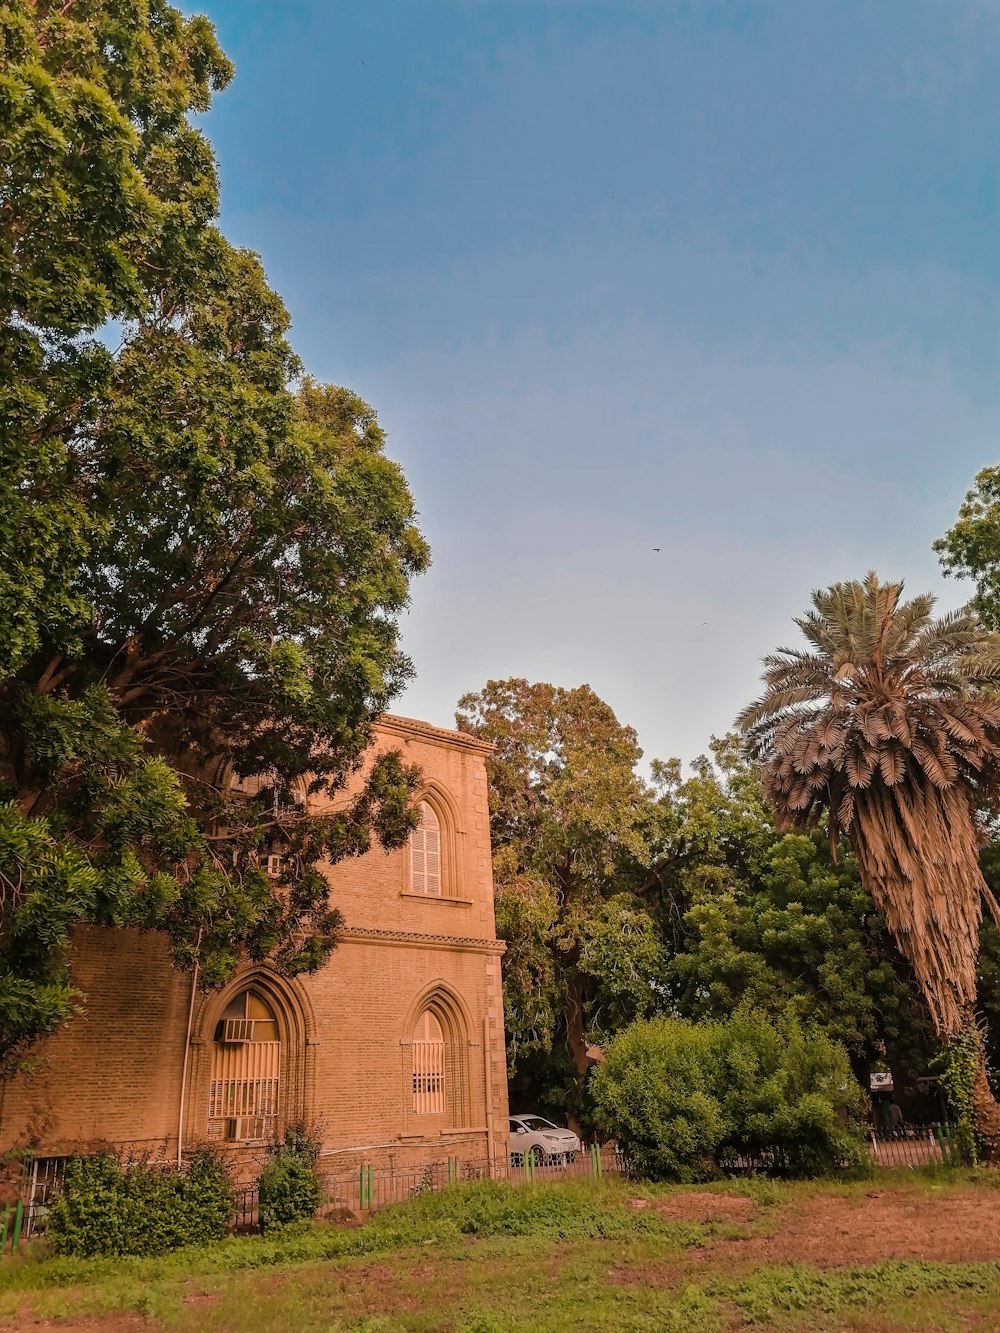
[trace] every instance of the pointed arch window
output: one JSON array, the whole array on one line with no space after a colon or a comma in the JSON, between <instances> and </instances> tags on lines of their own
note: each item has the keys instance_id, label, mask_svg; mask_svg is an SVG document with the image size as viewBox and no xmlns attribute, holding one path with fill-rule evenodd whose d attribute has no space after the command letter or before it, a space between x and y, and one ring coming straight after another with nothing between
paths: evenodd
<instances>
[{"instance_id":1,"label":"pointed arch window","mask_svg":"<svg viewBox=\"0 0 1000 1333\"><path fill-rule=\"evenodd\" d=\"M278 1022L274 1011L256 991L249 989L240 993L226 1008L216 1026L212 1054L209 1106L209 1136L229 1141L266 1140L275 1137L277 1129L282 1056Z\"/></svg>"},{"instance_id":2,"label":"pointed arch window","mask_svg":"<svg viewBox=\"0 0 1000 1333\"><path fill-rule=\"evenodd\" d=\"M455 996L441 986L434 986L413 1009L402 1043L405 1063L404 1072L411 1094L408 1113L412 1127L416 1132L433 1133L445 1126L460 1127L470 1123L470 1095L468 1026Z\"/></svg>"},{"instance_id":3,"label":"pointed arch window","mask_svg":"<svg viewBox=\"0 0 1000 1333\"><path fill-rule=\"evenodd\" d=\"M418 1020L413 1035L413 1109L418 1114L440 1114L445 1110L446 1046L443 1030L437 1018L429 1011L425 1011Z\"/></svg>"},{"instance_id":4,"label":"pointed arch window","mask_svg":"<svg viewBox=\"0 0 1000 1333\"><path fill-rule=\"evenodd\" d=\"M418 807L420 819L418 826L411 834L409 846L410 870L410 892L440 898L442 891L441 824L438 815L428 802L422 801Z\"/></svg>"}]
</instances>

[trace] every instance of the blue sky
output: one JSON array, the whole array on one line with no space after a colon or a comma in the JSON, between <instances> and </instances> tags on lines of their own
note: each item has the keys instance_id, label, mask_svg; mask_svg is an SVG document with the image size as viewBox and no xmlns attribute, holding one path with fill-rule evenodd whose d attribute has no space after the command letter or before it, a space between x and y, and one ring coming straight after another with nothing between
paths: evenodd
<instances>
[{"instance_id":1,"label":"blue sky","mask_svg":"<svg viewBox=\"0 0 1000 1333\"><path fill-rule=\"evenodd\" d=\"M637 732L648 756L694 758L756 692L761 654L788 640L813 588L875 568L957 606L969 589L942 579L929 544L949 526L977 470L1000 455L1000 0L206 0L238 76L204 122L220 159L226 234L259 252L293 316L293 340L310 373L352 387L375 406L415 494L435 565L415 586L404 639L419 674L395 710L450 726L458 695L509 674L594 687Z\"/></svg>"}]
</instances>

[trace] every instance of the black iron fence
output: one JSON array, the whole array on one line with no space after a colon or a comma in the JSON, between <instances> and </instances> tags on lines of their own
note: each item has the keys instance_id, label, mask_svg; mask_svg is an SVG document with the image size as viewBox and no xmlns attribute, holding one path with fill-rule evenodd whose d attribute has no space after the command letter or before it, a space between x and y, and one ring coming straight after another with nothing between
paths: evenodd
<instances>
[{"instance_id":1,"label":"black iron fence","mask_svg":"<svg viewBox=\"0 0 1000 1333\"><path fill-rule=\"evenodd\" d=\"M404 1166L363 1163L349 1171L323 1173L319 1217L332 1220L359 1216L386 1205L399 1202L464 1181L487 1179L520 1185L552 1180L593 1179L606 1175L627 1176L632 1174L624 1154L614 1146L592 1145L575 1154L549 1159L515 1155L475 1158L449 1157L443 1161ZM20 1242L43 1230L50 1203L60 1187L67 1158L41 1158L27 1164L19 1197L0 1208L0 1254L14 1251ZM876 1169L958 1163L961 1159L953 1128L945 1122L922 1127L904 1126L892 1131L869 1131L869 1154ZM260 1219L257 1185L253 1183L237 1187L234 1229L242 1232L259 1229ZM770 1164L766 1153L750 1158L734 1158L718 1164L724 1171L735 1173L767 1171Z\"/></svg>"},{"instance_id":2,"label":"black iron fence","mask_svg":"<svg viewBox=\"0 0 1000 1333\"><path fill-rule=\"evenodd\" d=\"M954 1128L944 1121L924 1126L903 1125L893 1130L869 1130L869 1152L875 1167L899 1167L938 1164L960 1164L961 1154L955 1136Z\"/></svg>"}]
</instances>

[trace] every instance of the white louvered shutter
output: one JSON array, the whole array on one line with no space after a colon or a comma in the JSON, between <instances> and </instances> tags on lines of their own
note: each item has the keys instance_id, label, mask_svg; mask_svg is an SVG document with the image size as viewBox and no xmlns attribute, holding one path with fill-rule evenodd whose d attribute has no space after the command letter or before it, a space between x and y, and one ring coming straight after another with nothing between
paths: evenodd
<instances>
[{"instance_id":1,"label":"white louvered shutter","mask_svg":"<svg viewBox=\"0 0 1000 1333\"><path fill-rule=\"evenodd\" d=\"M410 837L410 887L412 892L436 896L441 895L441 841L439 821L434 811L425 801L420 804L420 824Z\"/></svg>"}]
</instances>

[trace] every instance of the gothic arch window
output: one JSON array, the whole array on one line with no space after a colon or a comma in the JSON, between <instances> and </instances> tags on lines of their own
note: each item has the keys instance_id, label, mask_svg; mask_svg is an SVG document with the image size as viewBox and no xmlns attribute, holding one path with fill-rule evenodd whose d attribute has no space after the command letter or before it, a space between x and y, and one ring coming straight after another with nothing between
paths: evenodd
<instances>
[{"instance_id":1,"label":"gothic arch window","mask_svg":"<svg viewBox=\"0 0 1000 1333\"><path fill-rule=\"evenodd\" d=\"M469 1084L469 1041L466 1021L459 1003L443 986L434 986L418 1003L416 1016L409 1030L409 1075L412 1114L416 1126L459 1127L468 1123L470 1097Z\"/></svg>"},{"instance_id":2,"label":"gothic arch window","mask_svg":"<svg viewBox=\"0 0 1000 1333\"><path fill-rule=\"evenodd\" d=\"M413 1036L413 1109L416 1114L441 1114L445 1109L446 1047L443 1030L436 1016L429 1010L425 1010L418 1020Z\"/></svg>"},{"instance_id":3,"label":"gothic arch window","mask_svg":"<svg viewBox=\"0 0 1000 1333\"><path fill-rule=\"evenodd\" d=\"M417 808L419 822L409 839L404 864L403 891L420 897L464 903L466 899L461 891L464 883L461 856L462 841L460 812L449 793L436 784L429 784L420 796Z\"/></svg>"},{"instance_id":4,"label":"gothic arch window","mask_svg":"<svg viewBox=\"0 0 1000 1333\"><path fill-rule=\"evenodd\" d=\"M272 1006L254 989L248 988L236 995L225 1008L215 1027L212 1049L209 1100L209 1137L234 1142L272 1140L277 1137L283 1074L282 1043L278 1018Z\"/></svg>"},{"instance_id":5,"label":"gothic arch window","mask_svg":"<svg viewBox=\"0 0 1000 1333\"><path fill-rule=\"evenodd\" d=\"M409 844L409 890L413 893L436 897L442 895L442 853L441 820L432 805L424 799L418 806L420 822L411 834Z\"/></svg>"}]
</instances>

